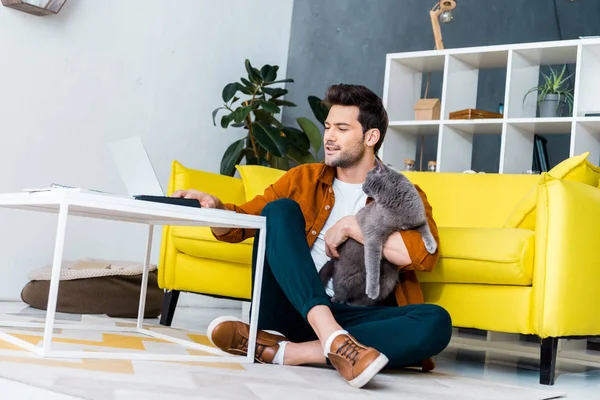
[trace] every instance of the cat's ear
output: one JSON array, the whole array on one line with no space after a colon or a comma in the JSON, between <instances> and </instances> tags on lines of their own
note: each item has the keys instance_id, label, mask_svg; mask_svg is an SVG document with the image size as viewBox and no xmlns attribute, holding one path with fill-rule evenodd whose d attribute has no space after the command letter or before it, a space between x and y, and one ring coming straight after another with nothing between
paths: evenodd
<instances>
[{"instance_id":1,"label":"cat's ear","mask_svg":"<svg viewBox=\"0 0 600 400\"><path fill-rule=\"evenodd\" d=\"M376 170L378 173L382 173L386 171L387 169L387 168L380 159L376 157Z\"/></svg>"}]
</instances>

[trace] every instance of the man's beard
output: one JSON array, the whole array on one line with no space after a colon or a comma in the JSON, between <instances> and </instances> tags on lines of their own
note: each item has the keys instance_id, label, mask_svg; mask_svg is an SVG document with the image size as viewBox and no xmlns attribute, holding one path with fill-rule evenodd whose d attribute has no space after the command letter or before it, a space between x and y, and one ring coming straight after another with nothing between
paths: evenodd
<instances>
[{"instance_id":1,"label":"man's beard","mask_svg":"<svg viewBox=\"0 0 600 400\"><path fill-rule=\"evenodd\" d=\"M361 161L365 153L365 148L362 141L355 145L350 149L344 151L340 151L337 158L326 161L327 165L332 167L347 168L353 167Z\"/></svg>"}]
</instances>

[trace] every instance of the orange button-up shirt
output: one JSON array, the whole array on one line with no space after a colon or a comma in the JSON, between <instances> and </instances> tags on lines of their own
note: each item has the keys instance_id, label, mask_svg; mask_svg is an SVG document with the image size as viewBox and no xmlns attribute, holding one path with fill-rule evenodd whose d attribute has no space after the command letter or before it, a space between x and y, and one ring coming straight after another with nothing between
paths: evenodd
<instances>
[{"instance_id":1,"label":"orange button-up shirt","mask_svg":"<svg viewBox=\"0 0 600 400\"><path fill-rule=\"evenodd\" d=\"M316 164L303 164L290 170L272 185L268 186L262 196L258 196L242 205L224 204L227 209L246 214L259 215L267 203L282 198L290 198L299 204L305 219L305 232L309 247L313 245L329 216L334 205L335 200L332 186L335 175L335 168L329 167L322 163ZM398 305L424 303L423 295L415 271L432 271L437 263L439 250L430 255L425 248L420 232L412 231L400 231L411 260L411 264L398 266L398 270L401 272L399 282L395 290L395 295ZM256 230L237 228L224 235L216 236L219 240L233 243L240 242L254 235ZM430 229L435 239L439 243L438 229L432 214L432 208L428 202L425 193L417 186L418 191L424 204ZM366 202L372 201L370 197Z\"/></svg>"}]
</instances>

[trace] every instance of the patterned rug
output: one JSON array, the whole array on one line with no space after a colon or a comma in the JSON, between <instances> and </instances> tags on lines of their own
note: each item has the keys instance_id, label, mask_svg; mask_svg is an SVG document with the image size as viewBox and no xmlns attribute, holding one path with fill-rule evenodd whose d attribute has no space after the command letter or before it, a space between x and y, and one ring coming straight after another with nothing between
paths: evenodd
<instances>
[{"instance_id":1,"label":"patterned rug","mask_svg":"<svg viewBox=\"0 0 600 400\"><path fill-rule=\"evenodd\" d=\"M528 400L558 398L560 394L551 388L532 389L483 381L433 372L427 373L405 370L379 373L364 389L352 388L338 376L336 371L328 367L287 367L253 364L143 361L88 359L43 359L0 339L0 376L41 388L86 399L164 399L168 398L201 399L341 399L347 400L368 398L387 399L418 399ZM170 342L133 333L105 333L92 331L56 329L53 347L60 350L150 352L170 354L198 354L199 352ZM59 314L56 322L113 326L131 326L132 322L105 317ZM34 344L42 343L43 332L36 328L0 328L5 332L13 334ZM43 312L27 308L21 312L10 314L0 314L0 321L43 321ZM209 345L206 335L159 326L152 327L160 332Z\"/></svg>"}]
</instances>

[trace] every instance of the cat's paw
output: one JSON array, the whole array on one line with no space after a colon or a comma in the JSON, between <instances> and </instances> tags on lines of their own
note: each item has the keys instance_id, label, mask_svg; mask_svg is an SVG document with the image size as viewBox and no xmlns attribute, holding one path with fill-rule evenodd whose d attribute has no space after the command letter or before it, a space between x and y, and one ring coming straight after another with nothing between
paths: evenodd
<instances>
[{"instance_id":1,"label":"cat's paw","mask_svg":"<svg viewBox=\"0 0 600 400\"><path fill-rule=\"evenodd\" d=\"M331 298L331 302L334 303L340 304L344 304L344 300L339 297L335 295Z\"/></svg>"},{"instance_id":2,"label":"cat's paw","mask_svg":"<svg viewBox=\"0 0 600 400\"><path fill-rule=\"evenodd\" d=\"M367 285L366 292L367 296L371 299L374 300L378 298L380 294L380 289L379 285Z\"/></svg>"},{"instance_id":3,"label":"cat's paw","mask_svg":"<svg viewBox=\"0 0 600 400\"><path fill-rule=\"evenodd\" d=\"M436 252L437 248L437 244L434 238L432 237L425 237L423 239L425 247L428 252L428 253L433 254Z\"/></svg>"}]
</instances>

